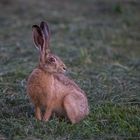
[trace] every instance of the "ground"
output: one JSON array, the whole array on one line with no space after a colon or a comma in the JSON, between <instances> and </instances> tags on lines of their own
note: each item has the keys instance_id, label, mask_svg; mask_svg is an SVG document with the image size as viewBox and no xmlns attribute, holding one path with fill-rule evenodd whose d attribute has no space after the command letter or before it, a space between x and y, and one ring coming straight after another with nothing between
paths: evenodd
<instances>
[{"instance_id":1,"label":"ground","mask_svg":"<svg viewBox=\"0 0 140 140\"><path fill-rule=\"evenodd\" d=\"M17 0L13 1L7 0L1 0L0 3L0 85L0 139L27 140L64 140L68 139L72 140L85 139L140 139L140 0L126 0L122 1L116 0L98 0L73 0L69 1L61 0L60 1L54 0L23 0ZM88 97L90 108L90 115L84 120L78 124L74 125L62 119L61 121L54 117L48 122L37 121L34 117L33 105L30 102L26 92L26 81L29 74L36 66L38 62L38 53L32 42L31 33L31 26L34 24L39 24L41 20L48 21L51 31L51 39L50 46L54 53L61 57L69 69L69 74L79 85L86 93Z\"/></svg>"}]
</instances>

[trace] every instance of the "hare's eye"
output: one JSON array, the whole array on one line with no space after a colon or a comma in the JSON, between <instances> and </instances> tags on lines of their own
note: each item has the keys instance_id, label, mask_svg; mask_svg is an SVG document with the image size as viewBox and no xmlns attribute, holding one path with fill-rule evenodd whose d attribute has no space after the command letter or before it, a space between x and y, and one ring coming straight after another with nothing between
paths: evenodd
<instances>
[{"instance_id":1,"label":"hare's eye","mask_svg":"<svg viewBox=\"0 0 140 140\"><path fill-rule=\"evenodd\" d=\"M49 63L50 61L51 63L56 61L54 57L50 57L49 59Z\"/></svg>"}]
</instances>

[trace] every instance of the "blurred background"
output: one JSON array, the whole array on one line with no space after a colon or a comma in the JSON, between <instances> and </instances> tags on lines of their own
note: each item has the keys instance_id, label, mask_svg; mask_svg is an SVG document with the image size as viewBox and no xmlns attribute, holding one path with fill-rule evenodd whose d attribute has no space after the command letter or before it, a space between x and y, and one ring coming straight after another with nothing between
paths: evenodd
<instances>
[{"instance_id":1,"label":"blurred background","mask_svg":"<svg viewBox=\"0 0 140 140\"><path fill-rule=\"evenodd\" d=\"M118 139L129 138L133 138L138 139L140 136L140 119L139 117L140 111L139 107L140 103L140 0L57 0L4 0L0 0L0 85L0 139L74 139L87 139L114 138ZM38 53L33 44L32 39L32 24L38 24L42 21L47 21L51 31L51 43L50 41L51 50L59 56L65 63L69 69L70 73L69 74L85 91L88 97L91 110L89 117L79 124L75 126L68 123L64 120L60 121L55 117L48 123L37 122L34 117L32 104L31 106L25 90L27 77L38 63Z\"/></svg>"}]
</instances>

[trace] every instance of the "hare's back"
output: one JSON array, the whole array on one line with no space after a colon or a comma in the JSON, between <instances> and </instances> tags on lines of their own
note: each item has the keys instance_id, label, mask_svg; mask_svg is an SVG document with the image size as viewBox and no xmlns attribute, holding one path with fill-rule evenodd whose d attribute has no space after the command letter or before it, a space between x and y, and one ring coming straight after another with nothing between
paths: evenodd
<instances>
[{"instance_id":1,"label":"hare's back","mask_svg":"<svg viewBox=\"0 0 140 140\"><path fill-rule=\"evenodd\" d=\"M84 94L84 91L80 88L79 87L75 82L68 77L63 74L57 74L55 75L54 76L56 80L57 80L59 84L63 86L66 90L72 91L76 91L80 92Z\"/></svg>"}]
</instances>

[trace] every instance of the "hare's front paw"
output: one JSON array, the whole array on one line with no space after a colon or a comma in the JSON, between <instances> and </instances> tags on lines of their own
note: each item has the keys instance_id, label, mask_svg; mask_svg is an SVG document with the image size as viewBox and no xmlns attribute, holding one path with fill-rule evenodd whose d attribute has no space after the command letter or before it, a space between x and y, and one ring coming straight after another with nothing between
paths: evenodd
<instances>
[{"instance_id":1,"label":"hare's front paw","mask_svg":"<svg viewBox=\"0 0 140 140\"><path fill-rule=\"evenodd\" d=\"M43 117L43 121L47 122L47 120L48 122L51 116L52 112L52 110L51 109L46 109L45 113Z\"/></svg>"},{"instance_id":2,"label":"hare's front paw","mask_svg":"<svg viewBox=\"0 0 140 140\"><path fill-rule=\"evenodd\" d=\"M35 116L37 120L41 120L42 118L41 110L40 107L36 106L35 109Z\"/></svg>"}]
</instances>

